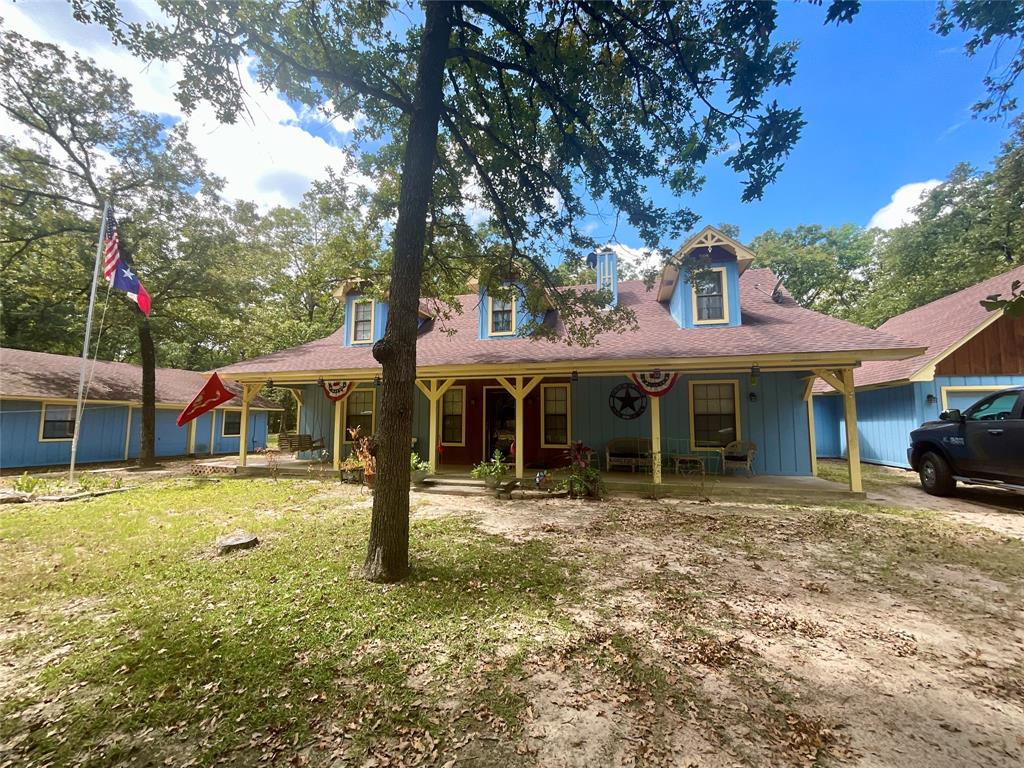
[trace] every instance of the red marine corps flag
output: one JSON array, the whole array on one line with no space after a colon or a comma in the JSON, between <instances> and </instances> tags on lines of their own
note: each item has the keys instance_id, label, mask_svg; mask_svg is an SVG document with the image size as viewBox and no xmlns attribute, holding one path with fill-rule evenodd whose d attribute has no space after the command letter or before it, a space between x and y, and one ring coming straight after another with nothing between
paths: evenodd
<instances>
[{"instance_id":1,"label":"red marine corps flag","mask_svg":"<svg viewBox=\"0 0 1024 768\"><path fill-rule=\"evenodd\" d=\"M178 416L177 425L182 426L216 407L234 398L235 394L228 390L218 375L214 373L188 406Z\"/></svg>"}]
</instances>

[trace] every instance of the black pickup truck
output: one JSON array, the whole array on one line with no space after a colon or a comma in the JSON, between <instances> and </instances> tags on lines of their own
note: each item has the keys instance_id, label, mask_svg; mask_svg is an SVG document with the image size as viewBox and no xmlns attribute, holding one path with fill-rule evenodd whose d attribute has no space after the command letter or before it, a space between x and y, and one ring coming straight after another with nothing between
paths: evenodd
<instances>
[{"instance_id":1,"label":"black pickup truck","mask_svg":"<svg viewBox=\"0 0 1024 768\"><path fill-rule=\"evenodd\" d=\"M940 496L953 494L957 482L996 486L1024 492L1024 387L1014 387L994 393L980 400L964 411L953 409L942 413L939 420L925 423L911 433L908 459L912 468L919 473L921 485L927 493Z\"/></svg>"}]
</instances>

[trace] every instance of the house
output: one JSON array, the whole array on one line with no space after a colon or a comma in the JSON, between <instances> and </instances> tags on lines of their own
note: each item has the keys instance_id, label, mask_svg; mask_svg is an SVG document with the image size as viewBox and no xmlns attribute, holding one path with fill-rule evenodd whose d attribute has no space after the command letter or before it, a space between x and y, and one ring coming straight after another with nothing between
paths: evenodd
<instances>
[{"instance_id":1,"label":"house","mask_svg":"<svg viewBox=\"0 0 1024 768\"><path fill-rule=\"evenodd\" d=\"M0 347L0 469L69 464L81 360L76 357ZM77 463L112 462L138 458L141 426L142 368L135 364L98 361L89 368L90 381L82 417ZM159 457L237 453L240 447L242 408L238 398L179 428L175 419L207 381L203 373L159 367L156 371L155 453ZM281 409L276 403L260 398L249 404L246 446L250 450L265 447L268 411Z\"/></svg>"},{"instance_id":2,"label":"house","mask_svg":"<svg viewBox=\"0 0 1024 768\"><path fill-rule=\"evenodd\" d=\"M1024 280L1024 266L896 316L881 325L879 331L905 339L926 348L922 354L900 360L869 360L854 372L860 456L864 461L909 469L906 452L910 432L925 421L937 419L942 411L952 408L964 409L988 393L1016 384L1024 384L1024 317L1005 315L1002 310L989 312L979 302L993 294L1006 293L1012 280ZM830 387L820 381L813 396L818 456L839 458L847 455L846 429L842 415L842 398Z\"/></svg>"},{"instance_id":3,"label":"house","mask_svg":"<svg viewBox=\"0 0 1024 768\"><path fill-rule=\"evenodd\" d=\"M423 307L417 346L417 395L413 410L416 449L433 466L469 466L498 450L514 455L517 477L535 468L564 466L563 452L575 440L594 448L605 470L608 445L632 447L639 464L647 464L656 484L681 461L700 461L710 472L720 469L724 447L735 439L757 443L754 471L760 474L809 476L815 473L810 386L819 373L852 383L852 370L866 360L894 360L918 354L922 350L893 336L798 307L769 270L751 268L754 253L710 226L685 242L652 291L641 281L619 281L615 253L604 252L596 262L597 284L610 291L611 301L632 309L639 327L624 333L603 332L595 345L584 347L528 338L531 319L557 331L562 327L553 310L535 317L523 299L488 295L484 287L458 298L463 311L440 322ZM219 375L242 384L244 400L269 382L292 389L300 403L300 432L323 440L336 466L348 449L348 429L359 425L364 435L374 432L379 411L380 371L370 348L384 334L387 303L347 286L343 327L327 338L222 368ZM859 492L859 463L850 483ZM847 418L855 419L851 397Z\"/></svg>"}]
</instances>

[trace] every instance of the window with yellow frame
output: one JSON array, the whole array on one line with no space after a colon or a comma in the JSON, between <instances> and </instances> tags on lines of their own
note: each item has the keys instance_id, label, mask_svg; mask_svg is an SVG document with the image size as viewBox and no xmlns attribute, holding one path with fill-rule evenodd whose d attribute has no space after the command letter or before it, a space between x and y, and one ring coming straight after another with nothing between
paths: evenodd
<instances>
[{"instance_id":1,"label":"window with yellow frame","mask_svg":"<svg viewBox=\"0 0 1024 768\"><path fill-rule=\"evenodd\" d=\"M374 418L376 390L372 389L355 389L347 397L344 402L345 410L345 419L343 435L344 442L351 442L351 430L358 427L360 438L372 436L374 429L375 422Z\"/></svg>"},{"instance_id":2,"label":"window with yellow frame","mask_svg":"<svg viewBox=\"0 0 1024 768\"><path fill-rule=\"evenodd\" d=\"M541 424L542 448L563 448L569 446L571 430L570 403L570 389L569 384L542 384L541 389L542 406L541 411Z\"/></svg>"},{"instance_id":3,"label":"window with yellow frame","mask_svg":"<svg viewBox=\"0 0 1024 768\"><path fill-rule=\"evenodd\" d=\"M351 343L356 344L373 343L373 328L375 305L373 300L355 300L352 305L352 320Z\"/></svg>"},{"instance_id":4,"label":"window with yellow frame","mask_svg":"<svg viewBox=\"0 0 1024 768\"><path fill-rule=\"evenodd\" d=\"M488 300L488 336L499 336L514 335L516 331L516 307L514 296L504 299L489 295Z\"/></svg>"},{"instance_id":5,"label":"window with yellow frame","mask_svg":"<svg viewBox=\"0 0 1024 768\"><path fill-rule=\"evenodd\" d=\"M75 406L71 405L51 404L43 403L40 419L39 442L54 441L69 441L73 439L75 424Z\"/></svg>"},{"instance_id":6,"label":"window with yellow frame","mask_svg":"<svg viewBox=\"0 0 1024 768\"><path fill-rule=\"evenodd\" d=\"M441 441L444 446L465 446L465 396L466 390L465 386L453 386L446 391L442 397L441 410L442 415L441 434Z\"/></svg>"},{"instance_id":7,"label":"window with yellow frame","mask_svg":"<svg viewBox=\"0 0 1024 768\"><path fill-rule=\"evenodd\" d=\"M689 385L690 439L692 448L696 450L717 450L740 438L739 386L737 380L715 380L713 381L691 381Z\"/></svg>"},{"instance_id":8,"label":"window with yellow frame","mask_svg":"<svg viewBox=\"0 0 1024 768\"><path fill-rule=\"evenodd\" d=\"M701 324L724 323L729 321L728 308L728 292L727 273L724 267L700 269L694 276L692 287L693 311L694 324Z\"/></svg>"}]
</instances>

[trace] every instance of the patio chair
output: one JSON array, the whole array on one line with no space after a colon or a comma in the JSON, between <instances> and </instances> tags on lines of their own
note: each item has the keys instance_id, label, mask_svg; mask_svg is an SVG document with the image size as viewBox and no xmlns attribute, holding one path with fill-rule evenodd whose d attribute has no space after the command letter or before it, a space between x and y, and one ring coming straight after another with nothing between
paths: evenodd
<instances>
[{"instance_id":1,"label":"patio chair","mask_svg":"<svg viewBox=\"0 0 1024 768\"><path fill-rule=\"evenodd\" d=\"M727 471L731 468L736 469L745 469L749 477L754 474L752 464L756 455L757 447L755 443L747 441L732 441L723 448L723 471Z\"/></svg>"},{"instance_id":2,"label":"patio chair","mask_svg":"<svg viewBox=\"0 0 1024 768\"><path fill-rule=\"evenodd\" d=\"M322 438L314 439L310 434L280 433L278 437L278 446L280 451L284 453L295 453L311 451L315 449L322 450L325 446Z\"/></svg>"}]
</instances>

